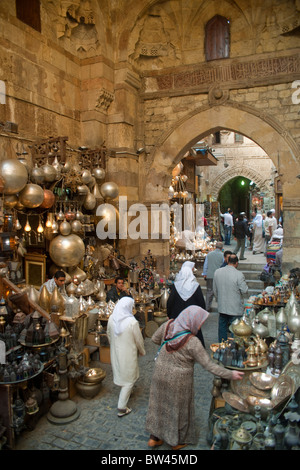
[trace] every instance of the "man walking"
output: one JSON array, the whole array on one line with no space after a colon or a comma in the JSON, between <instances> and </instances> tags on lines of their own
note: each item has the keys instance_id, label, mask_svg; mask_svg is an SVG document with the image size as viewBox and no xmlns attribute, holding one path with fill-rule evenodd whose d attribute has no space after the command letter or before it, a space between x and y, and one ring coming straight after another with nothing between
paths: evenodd
<instances>
[{"instance_id":1,"label":"man walking","mask_svg":"<svg viewBox=\"0 0 300 470\"><path fill-rule=\"evenodd\" d=\"M237 269L238 265L238 258L235 254L229 255L228 265L215 271L213 282L213 291L218 304L219 320L218 334L219 342L227 340L229 327L233 321L242 316L244 312L244 297L248 292L248 287L243 273Z\"/></svg>"},{"instance_id":2,"label":"man walking","mask_svg":"<svg viewBox=\"0 0 300 470\"><path fill-rule=\"evenodd\" d=\"M244 254L245 248L245 239L250 236L250 234L248 226L247 221L245 221L243 213L240 213L238 217L238 221L235 223L234 228L234 235L236 239L237 243L236 247L233 254L237 254L241 249L240 254L240 260L245 260Z\"/></svg>"},{"instance_id":3,"label":"man walking","mask_svg":"<svg viewBox=\"0 0 300 470\"><path fill-rule=\"evenodd\" d=\"M202 275L206 281L206 285L207 289L206 294L206 311L210 311L211 306L214 294L213 291L213 279L215 271L222 266L224 259L222 251L223 246L223 242L217 242L215 250L208 253L205 259Z\"/></svg>"}]
</instances>

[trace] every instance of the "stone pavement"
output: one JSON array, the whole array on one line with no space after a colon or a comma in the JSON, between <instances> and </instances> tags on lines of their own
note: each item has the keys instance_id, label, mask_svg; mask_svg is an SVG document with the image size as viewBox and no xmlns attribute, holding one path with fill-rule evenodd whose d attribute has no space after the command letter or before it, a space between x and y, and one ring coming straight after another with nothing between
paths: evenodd
<instances>
[{"instance_id":1,"label":"stone pavement","mask_svg":"<svg viewBox=\"0 0 300 470\"><path fill-rule=\"evenodd\" d=\"M102 383L102 387L99 393L95 398L88 400L77 395L71 399L77 403L80 414L77 420L71 423L63 425L52 424L47 419L46 415L39 420L34 430L30 431L23 431L17 441L15 450L134 450L149 451L147 444L149 436L145 429L145 421L147 410L150 385L154 366L154 357L157 351L157 347L149 338L145 339L146 356L140 358L140 377L135 386L129 402L132 412L128 415L121 418L117 417L117 404L119 392L119 387L113 385L111 364L90 364L94 366L99 366L106 371L107 375ZM197 364L194 373L196 425L199 440L195 446L188 446L185 450L209 450L206 440L208 428L208 421L211 402L211 392L213 380L213 376ZM218 313L212 312L203 327L203 331L207 350L211 343L217 342L217 335ZM253 262L264 263L264 257L260 255L252 255L247 249L246 253L247 262ZM169 446L165 444L158 449L166 451L170 450Z\"/></svg>"},{"instance_id":2,"label":"stone pavement","mask_svg":"<svg viewBox=\"0 0 300 470\"><path fill-rule=\"evenodd\" d=\"M128 415L121 418L117 417L117 403L120 388L113 384L111 366L103 363L93 363L106 371L107 375L102 383L102 387L99 393L95 398L88 400L77 395L71 399L77 404L80 413L79 418L71 423L62 425L53 424L48 421L46 415L40 418L34 430L30 431L23 431L16 443L15 450L149 450L147 443L149 436L145 429L145 423L151 379L154 366L154 357L158 348L149 338L145 339L146 356L140 357L140 378L136 383L129 402L132 412ZM195 396L197 427L199 434L199 440L197 446L186 448L202 450L208 449L206 441L206 432L211 400L210 391L212 387L213 376L196 364L195 369ZM207 322L203 330L207 345L216 341L217 314L213 314ZM159 448L165 450L170 450L169 446L165 444Z\"/></svg>"}]
</instances>

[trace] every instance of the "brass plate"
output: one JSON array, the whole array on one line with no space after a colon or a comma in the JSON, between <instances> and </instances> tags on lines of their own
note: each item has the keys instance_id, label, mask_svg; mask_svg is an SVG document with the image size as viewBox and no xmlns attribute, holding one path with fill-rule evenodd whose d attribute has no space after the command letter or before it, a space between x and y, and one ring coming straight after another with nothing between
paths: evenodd
<instances>
[{"instance_id":1,"label":"brass plate","mask_svg":"<svg viewBox=\"0 0 300 470\"><path fill-rule=\"evenodd\" d=\"M230 392L223 392L222 396L225 401L234 408L239 410L240 411L245 412L249 412L249 407L246 401L242 398Z\"/></svg>"},{"instance_id":2,"label":"brass plate","mask_svg":"<svg viewBox=\"0 0 300 470\"><path fill-rule=\"evenodd\" d=\"M290 376L285 374L281 374L278 378L277 382L273 387L271 393L271 397L272 403L276 406L282 402L287 398L294 394L295 390L295 385L293 380Z\"/></svg>"},{"instance_id":3,"label":"brass plate","mask_svg":"<svg viewBox=\"0 0 300 470\"><path fill-rule=\"evenodd\" d=\"M278 379L277 378L263 372L253 372L249 377L250 382L257 388L260 390L270 390L276 383Z\"/></svg>"}]
</instances>

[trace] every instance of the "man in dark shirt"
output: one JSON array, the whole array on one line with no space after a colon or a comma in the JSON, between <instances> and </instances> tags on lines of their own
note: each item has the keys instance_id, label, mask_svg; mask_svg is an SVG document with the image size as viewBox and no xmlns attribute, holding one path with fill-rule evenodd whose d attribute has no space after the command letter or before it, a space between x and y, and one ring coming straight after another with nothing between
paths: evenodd
<instances>
[{"instance_id":1,"label":"man in dark shirt","mask_svg":"<svg viewBox=\"0 0 300 470\"><path fill-rule=\"evenodd\" d=\"M118 276L115 280L115 285L111 287L111 289L107 292L106 301L107 302L111 301L115 303L121 298L126 296L131 297L130 293L129 293L124 284L124 280L123 278Z\"/></svg>"},{"instance_id":2,"label":"man in dark shirt","mask_svg":"<svg viewBox=\"0 0 300 470\"><path fill-rule=\"evenodd\" d=\"M247 220L244 219L244 216L241 212L238 217L238 221L235 223L234 228L234 237L236 238L237 244L233 254L237 254L241 249L240 256L240 260L245 260L244 254L245 246L245 236L249 237L250 235L249 229L248 227Z\"/></svg>"}]
</instances>

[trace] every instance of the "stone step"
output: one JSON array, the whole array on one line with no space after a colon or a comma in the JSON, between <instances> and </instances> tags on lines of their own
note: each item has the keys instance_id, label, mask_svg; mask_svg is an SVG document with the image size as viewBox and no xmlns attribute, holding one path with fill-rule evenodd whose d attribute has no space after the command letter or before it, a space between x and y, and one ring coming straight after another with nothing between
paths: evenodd
<instances>
[{"instance_id":1,"label":"stone step","mask_svg":"<svg viewBox=\"0 0 300 470\"><path fill-rule=\"evenodd\" d=\"M263 269L254 271L249 270L245 270L243 269L242 271L244 275L247 280L258 280L261 273Z\"/></svg>"},{"instance_id":2,"label":"stone step","mask_svg":"<svg viewBox=\"0 0 300 470\"><path fill-rule=\"evenodd\" d=\"M254 296L255 296L261 293L263 288L264 287L258 288L252 288L248 286L248 293L247 297ZM201 288L204 298L206 298L206 286L204 286L200 284L201 286ZM263 287L263 282L262 285Z\"/></svg>"}]
</instances>

